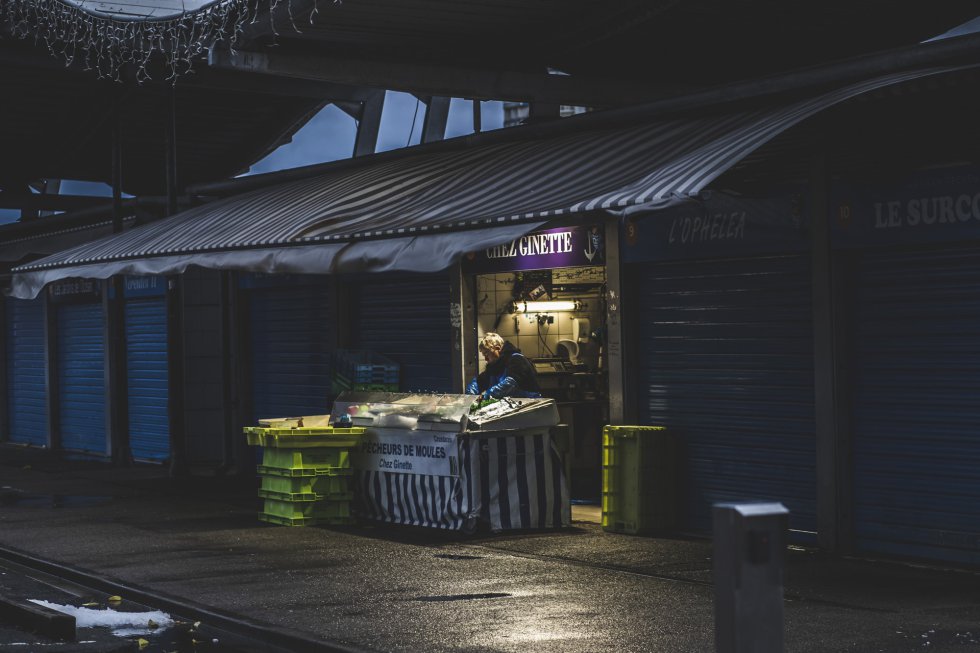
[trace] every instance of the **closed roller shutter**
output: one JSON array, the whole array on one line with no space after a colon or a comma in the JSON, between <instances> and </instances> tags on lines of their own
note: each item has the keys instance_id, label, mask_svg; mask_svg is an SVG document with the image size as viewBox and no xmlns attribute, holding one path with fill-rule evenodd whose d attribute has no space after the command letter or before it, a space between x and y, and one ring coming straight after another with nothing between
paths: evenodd
<instances>
[{"instance_id":1,"label":"closed roller shutter","mask_svg":"<svg viewBox=\"0 0 980 653\"><path fill-rule=\"evenodd\" d=\"M7 333L8 427L10 442L43 446L48 446L48 420L45 345L45 318L44 301L43 297L31 300L7 299Z\"/></svg>"},{"instance_id":2,"label":"closed roller shutter","mask_svg":"<svg viewBox=\"0 0 980 653\"><path fill-rule=\"evenodd\" d=\"M64 449L95 454L103 456L108 454L105 396L105 350L104 319L101 303L62 306L58 308L57 328L60 422L61 445Z\"/></svg>"},{"instance_id":3,"label":"closed roller shutter","mask_svg":"<svg viewBox=\"0 0 980 653\"><path fill-rule=\"evenodd\" d=\"M249 293L249 338L251 358L250 370L254 419L274 417L325 414L329 409L332 342L332 320L327 279L321 278L316 282L307 281L305 285L288 285L254 288Z\"/></svg>"},{"instance_id":4,"label":"closed roller shutter","mask_svg":"<svg viewBox=\"0 0 980 653\"><path fill-rule=\"evenodd\" d=\"M880 253L867 255L856 263L853 400L854 518L856 545L861 551L938 559L971 564L980 563L980 450L977 433L980 422L980 248L907 253Z\"/></svg>"},{"instance_id":5,"label":"closed roller shutter","mask_svg":"<svg viewBox=\"0 0 980 653\"><path fill-rule=\"evenodd\" d=\"M169 413L169 377L167 335L167 314L165 298L127 299L125 306L128 398L128 420L130 447L133 457L138 460L160 461L169 458L170 444Z\"/></svg>"},{"instance_id":6,"label":"closed roller shutter","mask_svg":"<svg viewBox=\"0 0 980 653\"><path fill-rule=\"evenodd\" d=\"M452 392L452 349L453 335L450 317L449 277L447 273L425 274L372 275L359 283L351 295L354 312L352 339L357 348L370 350L383 355L400 364L400 386L403 391L417 391Z\"/></svg>"},{"instance_id":7,"label":"closed roller shutter","mask_svg":"<svg viewBox=\"0 0 980 653\"><path fill-rule=\"evenodd\" d=\"M714 502L753 500L781 501L791 511L790 524L796 539L809 539L816 530L816 492L811 303L808 262L797 256L699 262L660 263L637 268L640 414L643 424L664 425L682 441L683 519L686 530L710 532L710 508Z\"/></svg>"}]
</instances>

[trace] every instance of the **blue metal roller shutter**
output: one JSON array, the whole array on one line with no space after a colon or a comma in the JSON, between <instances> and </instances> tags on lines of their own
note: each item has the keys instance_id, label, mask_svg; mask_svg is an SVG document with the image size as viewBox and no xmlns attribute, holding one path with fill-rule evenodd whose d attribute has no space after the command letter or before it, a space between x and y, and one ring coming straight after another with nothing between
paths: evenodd
<instances>
[{"instance_id":1,"label":"blue metal roller shutter","mask_svg":"<svg viewBox=\"0 0 980 653\"><path fill-rule=\"evenodd\" d=\"M169 377L167 335L167 314L165 298L128 299L125 304L128 399L128 420L130 447L133 457L138 460L160 461L169 458L170 444L168 397Z\"/></svg>"},{"instance_id":2,"label":"blue metal roller shutter","mask_svg":"<svg viewBox=\"0 0 980 653\"><path fill-rule=\"evenodd\" d=\"M452 348L453 336L450 318L449 278L447 273L423 274L373 275L362 281L352 293L351 301L355 306L355 321L351 336L357 348L372 350L400 364L401 390L452 392Z\"/></svg>"},{"instance_id":3,"label":"blue metal roller shutter","mask_svg":"<svg viewBox=\"0 0 980 653\"><path fill-rule=\"evenodd\" d=\"M103 456L108 454L105 397L105 344L103 311L100 303L62 306L58 308L57 323L60 423L61 444L64 449L92 453Z\"/></svg>"},{"instance_id":4,"label":"blue metal roller shutter","mask_svg":"<svg viewBox=\"0 0 980 653\"><path fill-rule=\"evenodd\" d=\"M325 414L329 409L332 342L332 322L327 281L323 279L312 285L255 288L251 291L249 303L252 396L254 419L273 417Z\"/></svg>"},{"instance_id":5,"label":"blue metal roller shutter","mask_svg":"<svg viewBox=\"0 0 980 653\"><path fill-rule=\"evenodd\" d=\"M980 563L980 438L976 435L980 418L980 248L959 249L941 251L868 254L856 263L853 401L854 528L857 548L862 551L974 564Z\"/></svg>"},{"instance_id":6,"label":"blue metal roller shutter","mask_svg":"<svg viewBox=\"0 0 980 653\"><path fill-rule=\"evenodd\" d=\"M11 442L41 446L48 446L48 423L45 345L45 320L44 297L32 300L7 299L7 333L8 427Z\"/></svg>"},{"instance_id":7,"label":"blue metal roller shutter","mask_svg":"<svg viewBox=\"0 0 980 653\"><path fill-rule=\"evenodd\" d=\"M810 539L816 530L816 490L811 303L808 261L800 256L695 262L662 263L638 268L639 413L643 424L667 426L682 441L683 518L685 529L709 533L711 526L710 505L720 501L749 500L779 500L791 510L790 525L796 539Z\"/></svg>"}]
</instances>

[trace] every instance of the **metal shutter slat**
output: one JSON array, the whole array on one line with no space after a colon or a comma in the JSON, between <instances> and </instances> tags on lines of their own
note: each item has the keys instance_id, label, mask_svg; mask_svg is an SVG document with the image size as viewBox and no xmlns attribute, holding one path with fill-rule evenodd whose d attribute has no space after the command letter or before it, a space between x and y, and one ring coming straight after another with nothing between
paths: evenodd
<instances>
[{"instance_id":1,"label":"metal shutter slat","mask_svg":"<svg viewBox=\"0 0 980 653\"><path fill-rule=\"evenodd\" d=\"M168 458L170 449L169 398L169 379L166 302L164 298L128 299L125 306L128 400L128 417L130 448L134 458L140 460L162 461Z\"/></svg>"},{"instance_id":2,"label":"metal shutter slat","mask_svg":"<svg viewBox=\"0 0 980 653\"><path fill-rule=\"evenodd\" d=\"M8 404L9 408L8 425L10 441L17 443L46 446L48 441L47 386L46 377L44 301L43 297L32 300L7 299L7 310Z\"/></svg>"},{"instance_id":3,"label":"metal shutter slat","mask_svg":"<svg viewBox=\"0 0 980 653\"><path fill-rule=\"evenodd\" d=\"M638 387L641 422L665 426L682 440L685 466L682 470L685 528L710 533L710 508L715 501L772 500L783 502L790 510L790 527L805 539L816 530L816 492L812 333L808 262L796 256L719 261L662 263L638 267L639 307Z\"/></svg>"},{"instance_id":4,"label":"metal shutter slat","mask_svg":"<svg viewBox=\"0 0 980 653\"><path fill-rule=\"evenodd\" d=\"M108 452L108 441L106 427L105 386L105 350L104 319L101 304L64 305L58 308L57 323L57 343L59 379L60 427L62 447L67 450L80 451L105 456Z\"/></svg>"}]
</instances>

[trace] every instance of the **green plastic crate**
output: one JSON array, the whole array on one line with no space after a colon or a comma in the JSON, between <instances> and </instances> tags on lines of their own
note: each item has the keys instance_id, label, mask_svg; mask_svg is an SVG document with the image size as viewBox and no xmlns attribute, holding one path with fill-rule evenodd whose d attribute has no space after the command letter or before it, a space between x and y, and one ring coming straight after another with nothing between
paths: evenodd
<instances>
[{"instance_id":1,"label":"green plastic crate","mask_svg":"<svg viewBox=\"0 0 980 653\"><path fill-rule=\"evenodd\" d=\"M660 426L605 426L603 430L602 497L602 526L605 531L634 534L676 529L677 507L677 471L678 459L676 438Z\"/></svg>"},{"instance_id":2,"label":"green plastic crate","mask_svg":"<svg viewBox=\"0 0 980 653\"><path fill-rule=\"evenodd\" d=\"M331 499L329 500L349 500L351 496L349 480L349 475L326 475L291 477L274 475L262 475L259 497L298 501Z\"/></svg>"},{"instance_id":3,"label":"green plastic crate","mask_svg":"<svg viewBox=\"0 0 980 653\"><path fill-rule=\"evenodd\" d=\"M349 451L345 448L331 447L324 448L293 449L287 448L268 448L263 451L263 462L259 469L261 473L272 473L266 470L279 469L283 472L299 470L304 470L292 475L314 475L320 473L327 474L336 469L350 469ZM304 474L303 471L310 473Z\"/></svg>"},{"instance_id":4,"label":"green plastic crate","mask_svg":"<svg viewBox=\"0 0 980 653\"><path fill-rule=\"evenodd\" d=\"M257 493L259 497L266 499L271 499L286 502L313 502L318 500L318 496L314 493L292 493L267 490L260 488Z\"/></svg>"},{"instance_id":5,"label":"green plastic crate","mask_svg":"<svg viewBox=\"0 0 980 653\"><path fill-rule=\"evenodd\" d=\"M309 518L305 517L293 518L282 517L263 513L259 513L258 517L260 521L283 526L295 527L318 526L336 526L353 525L357 521L352 517L325 517Z\"/></svg>"},{"instance_id":6,"label":"green plastic crate","mask_svg":"<svg viewBox=\"0 0 980 653\"><path fill-rule=\"evenodd\" d=\"M308 448L347 447L356 446L364 432L364 427L335 428L331 427L307 427L279 428L245 427L244 431L248 444L272 448Z\"/></svg>"},{"instance_id":7,"label":"green plastic crate","mask_svg":"<svg viewBox=\"0 0 980 653\"><path fill-rule=\"evenodd\" d=\"M263 514L289 519L308 518L350 518L350 501L293 501L267 498L264 502Z\"/></svg>"},{"instance_id":8,"label":"green plastic crate","mask_svg":"<svg viewBox=\"0 0 980 653\"><path fill-rule=\"evenodd\" d=\"M327 466L296 467L282 468L263 465L257 465L256 469L259 475L264 476L301 477L313 477L321 475L344 476L351 475L353 471L350 467L342 468Z\"/></svg>"},{"instance_id":9,"label":"green plastic crate","mask_svg":"<svg viewBox=\"0 0 980 653\"><path fill-rule=\"evenodd\" d=\"M243 430L246 436L247 442L249 445L256 446L263 446L263 429L256 427L245 427Z\"/></svg>"},{"instance_id":10,"label":"green plastic crate","mask_svg":"<svg viewBox=\"0 0 980 653\"><path fill-rule=\"evenodd\" d=\"M259 513L258 518L261 521L283 526L287 526L298 527L315 525L318 523L316 519L303 517L295 518L290 518L267 514L265 513Z\"/></svg>"},{"instance_id":11,"label":"green plastic crate","mask_svg":"<svg viewBox=\"0 0 980 653\"><path fill-rule=\"evenodd\" d=\"M261 483L260 492L271 492L281 494L304 495L310 495L308 500L316 500L314 485L317 476L311 476L290 477L274 475L261 475ZM302 500L298 495L297 500Z\"/></svg>"},{"instance_id":12,"label":"green plastic crate","mask_svg":"<svg viewBox=\"0 0 980 653\"><path fill-rule=\"evenodd\" d=\"M352 499L352 492L349 475L322 475L317 477L314 486L314 490L319 497L329 500L348 500Z\"/></svg>"}]
</instances>

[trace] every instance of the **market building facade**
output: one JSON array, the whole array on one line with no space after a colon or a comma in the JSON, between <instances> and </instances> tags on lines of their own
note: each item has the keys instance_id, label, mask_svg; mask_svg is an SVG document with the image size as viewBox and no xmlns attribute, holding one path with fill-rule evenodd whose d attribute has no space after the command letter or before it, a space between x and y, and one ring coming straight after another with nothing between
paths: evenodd
<instances>
[{"instance_id":1,"label":"market building facade","mask_svg":"<svg viewBox=\"0 0 980 653\"><path fill-rule=\"evenodd\" d=\"M597 498L603 423L662 425L681 442L677 488L678 532L708 534L710 505L720 500L781 500L790 510L791 538L829 550L978 564L979 451L971 430L976 410L976 257L978 172L950 147L919 147L895 169L870 168L895 156L900 142L871 157L869 141L842 145L839 168L811 136L822 128L866 120L870 108L908 120L922 103L977 94L973 71L918 70L842 87L797 101L616 126L613 118L583 116L581 122L469 148L430 148L368 163L327 168L311 177L219 201L15 268L12 294L5 307L7 365L4 441L99 458L204 465L247 473L251 463L240 429L262 417L326 412L332 396L330 354L340 348L370 349L401 364L401 389L458 393L479 368L475 341L485 331L498 331L526 352L572 428L572 498ZM104 279L125 274L121 295Z\"/></svg>"}]
</instances>

